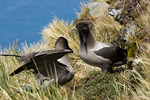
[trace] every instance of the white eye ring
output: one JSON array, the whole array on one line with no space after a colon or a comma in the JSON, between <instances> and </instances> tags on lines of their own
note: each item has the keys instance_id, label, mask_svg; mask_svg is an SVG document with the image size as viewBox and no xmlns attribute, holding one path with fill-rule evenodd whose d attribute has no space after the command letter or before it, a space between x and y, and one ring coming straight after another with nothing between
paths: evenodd
<instances>
[{"instance_id":1,"label":"white eye ring","mask_svg":"<svg viewBox=\"0 0 150 100\"><path fill-rule=\"evenodd\" d=\"M85 26L84 31L86 28Z\"/></svg>"}]
</instances>

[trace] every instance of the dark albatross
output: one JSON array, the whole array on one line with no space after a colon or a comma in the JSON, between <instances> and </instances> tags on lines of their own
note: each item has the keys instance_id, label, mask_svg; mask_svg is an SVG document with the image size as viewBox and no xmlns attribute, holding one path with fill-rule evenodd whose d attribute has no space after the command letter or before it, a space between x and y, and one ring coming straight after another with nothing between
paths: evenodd
<instances>
[{"instance_id":1,"label":"dark albatross","mask_svg":"<svg viewBox=\"0 0 150 100\"><path fill-rule=\"evenodd\" d=\"M114 46L113 44L99 42L94 39L90 31L89 27L89 23L86 21L81 21L76 24L76 27L78 31L80 39L80 43L79 54L81 59L86 63L91 65L96 66L101 68L103 72L107 72L112 73L112 67L121 65L126 64L127 60L127 51L123 49L118 46Z\"/></svg>"},{"instance_id":2,"label":"dark albatross","mask_svg":"<svg viewBox=\"0 0 150 100\"><path fill-rule=\"evenodd\" d=\"M37 74L36 82L43 88L43 85L47 86L48 85L52 82L57 83L60 85L63 85L71 81L74 76L74 71L70 62L67 54L69 53L73 53L72 49L68 46L68 41L63 37L59 37L55 44L55 49L53 50L47 50L39 52L35 52L29 53L25 55L21 56L17 55L6 55L4 54L0 55L1 56L11 56L20 57L20 59L23 63L25 65L23 65L10 74L10 76L12 76L21 72L26 69L34 69L34 74Z\"/></svg>"}]
</instances>

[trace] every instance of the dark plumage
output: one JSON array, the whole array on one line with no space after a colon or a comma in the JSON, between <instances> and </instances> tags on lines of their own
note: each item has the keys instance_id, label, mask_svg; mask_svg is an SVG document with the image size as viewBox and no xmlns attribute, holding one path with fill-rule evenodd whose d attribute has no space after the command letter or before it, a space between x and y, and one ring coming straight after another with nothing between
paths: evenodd
<instances>
[{"instance_id":1,"label":"dark plumage","mask_svg":"<svg viewBox=\"0 0 150 100\"><path fill-rule=\"evenodd\" d=\"M68 53L70 53L73 51L69 50L46 50L48 51L34 52L30 53L26 55L21 56L20 59L24 64L25 65L23 65L10 74L10 76L12 76L21 72L22 71L26 69L27 70L31 69L35 69L36 71L36 67L45 65L45 63L53 63L51 62L55 61L63 56Z\"/></svg>"},{"instance_id":2,"label":"dark plumage","mask_svg":"<svg viewBox=\"0 0 150 100\"><path fill-rule=\"evenodd\" d=\"M97 51L95 51L96 55L100 56L107 59L110 59L113 63L118 62L121 60L124 60L125 56L126 58L127 52L127 51L117 46L112 46L110 47L105 47Z\"/></svg>"}]
</instances>

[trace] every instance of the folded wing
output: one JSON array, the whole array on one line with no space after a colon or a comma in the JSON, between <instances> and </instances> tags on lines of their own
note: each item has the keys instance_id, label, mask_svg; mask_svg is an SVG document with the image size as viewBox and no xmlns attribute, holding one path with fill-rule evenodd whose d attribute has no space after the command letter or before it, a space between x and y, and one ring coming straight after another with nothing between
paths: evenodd
<instances>
[{"instance_id":1,"label":"folded wing","mask_svg":"<svg viewBox=\"0 0 150 100\"><path fill-rule=\"evenodd\" d=\"M117 46L113 46L109 47L106 47L96 51L94 51L97 56L100 56L106 59L108 59L112 61L114 63L115 63L127 58L127 51Z\"/></svg>"}]
</instances>

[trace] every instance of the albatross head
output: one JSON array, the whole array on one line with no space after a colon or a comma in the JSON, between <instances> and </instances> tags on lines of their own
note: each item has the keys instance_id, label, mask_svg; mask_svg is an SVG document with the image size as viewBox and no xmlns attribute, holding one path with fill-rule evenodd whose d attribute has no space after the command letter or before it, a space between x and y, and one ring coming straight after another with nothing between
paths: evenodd
<instances>
[{"instance_id":1,"label":"albatross head","mask_svg":"<svg viewBox=\"0 0 150 100\"><path fill-rule=\"evenodd\" d=\"M85 48L87 54L87 37L89 33L90 32L88 23L84 22L78 22L76 25L76 27L79 33L81 44L83 43L83 44Z\"/></svg>"},{"instance_id":2,"label":"albatross head","mask_svg":"<svg viewBox=\"0 0 150 100\"><path fill-rule=\"evenodd\" d=\"M73 54L73 50L68 46L68 42L66 38L62 37L59 37L56 42L55 45L55 49L62 50L66 49L71 50L71 51Z\"/></svg>"}]
</instances>

